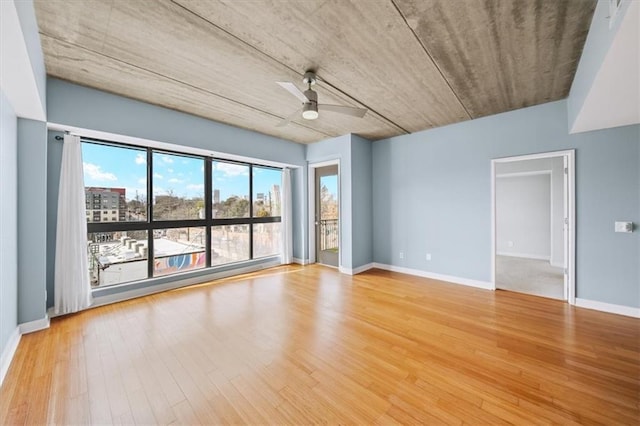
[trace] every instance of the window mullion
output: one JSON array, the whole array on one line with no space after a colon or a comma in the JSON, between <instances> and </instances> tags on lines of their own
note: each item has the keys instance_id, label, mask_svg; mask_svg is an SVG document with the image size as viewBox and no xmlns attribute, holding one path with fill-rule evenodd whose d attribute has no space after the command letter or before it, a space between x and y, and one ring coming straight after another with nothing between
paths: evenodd
<instances>
[{"instance_id":1,"label":"window mullion","mask_svg":"<svg viewBox=\"0 0 640 426\"><path fill-rule=\"evenodd\" d=\"M147 148L147 244L148 248L147 255L147 277L149 278L153 277L154 267L154 233L151 224L153 217L153 154L151 148Z\"/></svg>"},{"instance_id":2,"label":"window mullion","mask_svg":"<svg viewBox=\"0 0 640 426\"><path fill-rule=\"evenodd\" d=\"M248 224L249 229L249 258L254 260L253 228L253 222L252 220L254 215L253 208L254 204L253 193L253 165L249 165L249 226Z\"/></svg>"},{"instance_id":3,"label":"window mullion","mask_svg":"<svg viewBox=\"0 0 640 426\"><path fill-rule=\"evenodd\" d=\"M205 226L206 240L205 246L206 254L206 267L210 267L212 260L211 246L212 226L212 215L213 197L212 193L213 189L212 180L212 160L208 158L205 161L205 203L204 201L205 208L205 212L206 228Z\"/></svg>"}]
</instances>

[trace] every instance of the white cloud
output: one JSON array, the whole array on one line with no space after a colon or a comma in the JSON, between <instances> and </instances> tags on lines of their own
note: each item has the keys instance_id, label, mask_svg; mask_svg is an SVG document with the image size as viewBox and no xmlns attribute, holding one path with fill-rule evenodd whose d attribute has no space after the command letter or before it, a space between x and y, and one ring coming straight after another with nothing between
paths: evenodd
<instances>
[{"instance_id":1,"label":"white cloud","mask_svg":"<svg viewBox=\"0 0 640 426\"><path fill-rule=\"evenodd\" d=\"M146 156L143 154L141 153L136 155L135 162L136 164L141 165L146 164Z\"/></svg>"},{"instance_id":2,"label":"white cloud","mask_svg":"<svg viewBox=\"0 0 640 426\"><path fill-rule=\"evenodd\" d=\"M171 168L169 168L166 170L170 173L173 173L175 171Z\"/></svg>"},{"instance_id":3,"label":"white cloud","mask_svg":"<svg viewBox=\"0 0 640 426\"><path fill-rule=\"evenodd\" d=\"M187 189L192 190L204 190L204 184L190 184L186 186Z\"/></svg>"},{"instance_id":4,"label":"white cloud","mask_svg":"<svg viewBox=\"0 0 640 426\"><path fill-rule=\"evenodd\" d=\"M248 167L241 165L234 164L230 163L219 162L214 164L214 169L223 173L224 176L231 176L248 175Z\"/></svg>"},{"instance_id":5,"label":"white cloud","mask_svg":"<svg viewBox=\"0 0 640 426\"><path fill-rule=\"evenodd\" d=\"M83 170L85 174L89 176L90 179L97 181L116 181L117 177L113 173L107 172L102 171L100 166L90 163L83 162Z\"/></svg>"},{"instance_id":6,"label":"white cloud","mask_svg":"<svg viewBox=\"0 0 640 426\"><path fill-rule=\"evenodd\" d=\"M141 178L139 179L138 179L137 183L141 185L145 185L146 183L146 178Z\"/></svg>"},{"instance_id":7,"label":"white cloud","mask_svg":"<svg viewBox=\"0 0 640 426\"><path fill-rule=\"evenodd\" d=\"M180 179L174 178L172 178L167 181L170 183L183 183L184 181Z\"/></svg>"},{"instance_id":8,"label":"white cloud","mask_svg":"<svg viewBox=\"0 0 640 426\"><path fill-rule=\"evenodd\" d=\"M162 175L158 173L154 173L153 176L156 179L163 179L163 176Z\"/></svg>"},{"instance_id":9,"label":"white cloud","mask_svg":"<svg viewBox=\"0 0 640 426\"><path fill-rule=\"evenodd\" d=\"M168 164L170 164L174 162L174 160L170 157L166 155L162 155L161 158L162 161Z\"/></svg>"}]
</instances>

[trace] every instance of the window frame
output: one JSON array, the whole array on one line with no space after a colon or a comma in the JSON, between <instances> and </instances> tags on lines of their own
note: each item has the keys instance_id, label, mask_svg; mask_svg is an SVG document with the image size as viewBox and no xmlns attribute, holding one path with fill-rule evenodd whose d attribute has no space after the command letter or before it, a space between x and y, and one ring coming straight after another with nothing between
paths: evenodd
<instances>
[{"instance_id":1,"label":"window frame","mask_svg":"<svg viewBox=\"0 0 640 426\"><path fill-rule=\"evenodd\" d=\"M282 172L283 168L253 163L232 160L221 157L208 156L182 152L175 150L161 149L86 137L82 137L80 142L114 147L134 149L146 153L147 180L146 185L146 220L137 221L87 222L87 233L103 233L125 231L147 231L147 245L148 249L147 264L147 276L145 280L162 277L169 277L176 274L154 276L154 230L190 227L204 227L206 231L206 266L197 271L213 270L231 265L277 256L256 257L254 253L253 230L254 224L282 222L281 216L253 217L253 167L273 169ZM153 153L176 155L204 160L204 193L205 219L153 220ZM249 217L229 218L213 218L212 211L213 198L212 165L214 161L236 164L249 167ZM236 262L231 262L212 266L211 245L211 231L213 226L226 226L229 225L249 225L249 259ZM123 281L116 285L127 285L143 281L143 280ZM97 287L93 289L107 288L112 286Z\"/></svg>"}]
</instances>

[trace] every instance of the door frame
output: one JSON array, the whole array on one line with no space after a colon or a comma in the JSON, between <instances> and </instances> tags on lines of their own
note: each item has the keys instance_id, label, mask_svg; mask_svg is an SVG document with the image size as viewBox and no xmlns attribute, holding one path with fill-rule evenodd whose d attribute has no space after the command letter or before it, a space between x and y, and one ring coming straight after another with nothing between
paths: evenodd
<instances>
[{"instance_id":1,"label":"door frame","mask_svg":"<svg viewBox=\"0 0 640 426\"><path fill-rule=\"evenodd\" d=\"M491 236L492 240L491 247L491 279L492 289L496 290L496 240L497 236L496 213L496 164L502 163L560 157L564 159L564 164L566 180L564 201L566 202L566 229L564 246L565 254L565 272L566 276L564 293L569 304L575 305L576 293L575 268L575 167L575 149L568 150L556 151L534 154L507 157L491 159Z\"/></svg>"},{"instance_id":2,"label":"door frame","mask_svg":"<svg viewBox=\"0 0 640 426\"><path fill-rule=\"evenodd\" d=\"M338 261L338 268L342 269L342 221L341 182L341 168L339 159L334 159L320 162L308 163L308 221L309 263L317 263L316 242L316 225L315 227L316 195L315 183L316 174L315 170L318 168L337 165L338 171L338 220L339 224L338 247L339 252Z\"/></svg>"}]
</instances>

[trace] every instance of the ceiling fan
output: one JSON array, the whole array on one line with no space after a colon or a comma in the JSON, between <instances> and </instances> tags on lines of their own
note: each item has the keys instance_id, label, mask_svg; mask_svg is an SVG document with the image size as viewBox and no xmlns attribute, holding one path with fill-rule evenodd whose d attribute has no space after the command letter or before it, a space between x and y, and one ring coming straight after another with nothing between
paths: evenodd
<instances>
[{"instance_id":1,"label":"ceiling fan","mask_svg":"<svg viewBox=\"0 0 640 426\"><path fill-rule=\"evenodd\" d=\"M302 108L301 108L280 122L277 127L285 126L301 112L303 119L309 120L313 120L317 119L319 115L319 111L330 111L361 118L366 114L367 109L337 105L323 104L318 104L317 99L317 92L312 90L311 86L316 84L317 80L315 73L312 71L307 71L304 75L303 82L308 85L308 89L303 92L298 89L292 82L278 82L276 83L303 102Z\"/></svg>"}]
</instances>

